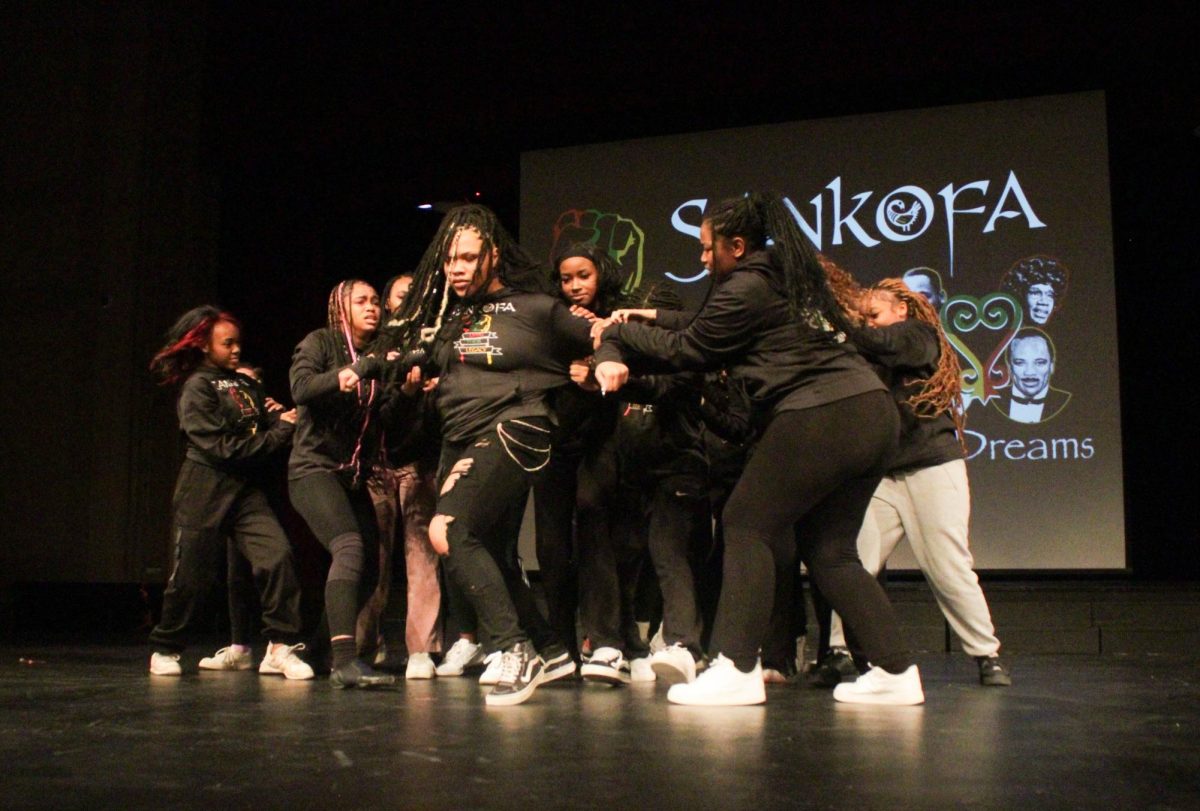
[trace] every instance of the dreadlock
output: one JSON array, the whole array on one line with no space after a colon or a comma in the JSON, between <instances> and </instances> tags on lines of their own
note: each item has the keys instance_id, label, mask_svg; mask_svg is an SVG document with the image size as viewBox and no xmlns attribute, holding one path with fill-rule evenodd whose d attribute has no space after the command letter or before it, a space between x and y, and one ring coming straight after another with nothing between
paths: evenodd
<instances>
[{"instance_id":1,"label":"dreadlock","mask_svg":"<svg viewBox=\"0 0 1200 811\"><path fill-rule=\"evenodd\" d=\"M569 258L586 258L595 266L597 273L597 291L593 309L596 314L605 317L614 310L628 306L627 298L623 291L625 281L620 268L607 251L594 243L586 242L574 242L559 251L553 258L553 269L548 277L561 297L561 287L559 275L561 264Z\"/></svg>"},{"instance_id":2,"label":"dreadlock","mask_svg":"<svg viewBox=\"0 0 1200 811\"><path fill-rule=\"evenodd\" d=\"M231 314L211 305L202 305L184 313L166 333L164 346L155 354L149 365L150 370L159 380L160 385L172 385L184 379L202 363L209 344L214 326L221 321L226 321L241 329L240 322Z\"/></svg>"},{"instance_id":3,"label":"dreadlock","mask_svg":"<svg viewBox=\"0 0 1200 811\"><path fill-rule=\"evenodd\" d=\"M847 319L856 326L862 324L861 303L867 292L852 275L823 254L817 252L817 258L825 272L829 287Z\"/></svg>"},{"instance_id":4,"label":"dreadlock","mask_svg":"<svg viewBox=\"0 0 1200 811\"><path fill-rule=\"evenodd\" d=\"M356 363L360 354L354 348L350 306L352 291L356 284L370 285L361 279L347 279L336 285L331 291L328 302L327 324L336 339L339 367ZM360 379L356 387L359 404L368 408L377 396L377 385L375 379L365 382Z\"/></svg>"},{"instance_id":5,"label":"dreadlock","mask_svg":"<svg viewBox=\"0 0 1200 811\"><path fill-rule=\"evenodd\" d=\"M933 418L948 412L953 420L961 443L965 444L965 419L961 391L961 371L957 355L949 343L937 313L923 296L913 292L900 278L889 278L880 281L867 291L869 295L881 297L892 302L902 302L907 305L909 316L932 327L937 333L939 345L939 355L937 367L933 374L923 380L913 380L922 384L921 390L909 398L908 402L918 417Z\"/></svg>"},{"instance_id":6,"label":"dreadlock","mask_svg":"<svg viewBox=\"0 0 1200 811\"><path fill-rule=\"evenodd\" d=\"M748 251L769 250L782 270L790 312L795 318L822 328L831 327L831 332L846 334L851 325L832 290L814 249L799 227L778 193L755 193L738 198L731 198L718 203L703 219L710 224L714 237L740 237L745 240Z\"/></svg>"},{"instance_id":7,"label":"dreadlock","mask_svg":"<svg viewBox=\"0 0 1200 811\"><path fill-rule=\"evenodd\" d=\"M548 277L539 264L526 254L499 222L494 212L482 205L472 204L454 208L447 213L413 273L413 283L403 305L380 334L373 348L377 351L393 349L412 350L444 328L443 322L450 305L450 289L446 281L444 267L460 231L472 228L479 233L482 243L477 274L481 270L486 257L496 248L500 254L494 271L506 286L520 291L554 293Z\"/></svg>"}]
</instances>

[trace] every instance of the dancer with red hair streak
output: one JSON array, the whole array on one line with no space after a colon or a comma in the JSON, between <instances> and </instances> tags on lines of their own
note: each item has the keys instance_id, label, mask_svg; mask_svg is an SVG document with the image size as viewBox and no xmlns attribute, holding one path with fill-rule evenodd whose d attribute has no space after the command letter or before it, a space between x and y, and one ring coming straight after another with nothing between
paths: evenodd
<instances>
[{"instance_id":1,"label":"dancer with red hair streak","mask_svg":"<svg viewBox=\"0 0 1200 811\"><path fill-rule=\"evenodd\" d=\"M258 381L237 372L241 352L240 325L234 316L209 305L187 311L168 332L166 343L149 365L165 386L183 382L177 407L180 427L188 444L174 494L174 563L164 596L160 622L151 633L150 674L160 676L181 676L180 658L197 620L197 611L226 559L226 537L231 536L239 552L250 562L260 593L268 649L259 669L261 674L282 675L291 679L311 679L314 671L296 655L300 630L299 587L287 538L272 511L258 480L266 456L289 445L296 417L296 410L269 413Z\"/></svg>"}]
</instances>

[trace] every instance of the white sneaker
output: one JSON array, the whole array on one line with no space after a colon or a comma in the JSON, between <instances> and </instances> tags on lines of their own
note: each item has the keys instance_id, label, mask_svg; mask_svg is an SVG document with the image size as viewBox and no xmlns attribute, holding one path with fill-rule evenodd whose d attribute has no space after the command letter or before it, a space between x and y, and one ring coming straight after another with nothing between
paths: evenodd
<instances>
[{"instance_id":1,"label":"white sneaker","mask_svg":"<svg viewBox=\"0 0 1200 811\"><path fill-rule=\"evenodd\" d=\"M199 663L199 669L206 670L229 671L244 671L252 668L252 654L249 648L235 650L232 646L218 649L213 656L202 658Z\"/></svg>"},{"instance_id":2,"label":"white sneaker","mask_svg":"<svg viewBox=\"0 0 1200 811\"><path fill-rule=\"evenodd\" d=\"M485 662L485 653L481 645L473 643L466 639L460 638L453 645L445 655L441 664L436 667L435 671L437 676L462 676L466 668L477 666Z\"/></svg>"},{"instance_id":3,"label":"white sneaker","mask_svg":"<svg viewBox=\"0 0 1200 811\"><path fill-rule=\"evenodd\" d=\"M594 651L587 661L582 664L581 674L584 679L590 681L596 681L613 685L621 685L629 683L631 679L629 665L621 651L612 647L601 647Z\"/></svg>"},{"instance_id":4,"label":"white sneaker","mask_svg":"<svg viewBox=\"0 0 1200 811\"><path fill-rule=\"evenodd\" d=\"M479 679L479 685L494 685L498 684L502 668L503 651L494 651L482 659L485 666L484 670Z\"/></svg>"},{"instance_id":5,"label":"white sneaker","mask_svg":"<svg viewBox=\"0 0 1200 811\"><path fill-rule=\"evenodd\" d=\"M887 705L916 705L924 702L924 695L917 666L914 664L901 674L891 674L879 667L873 667L853 682L845 682L836 686L833 693L835 699L842 702Z\"/></svg>"},{"instance_id":6,"label":"white sneaker","mask_svg":"<svg viewBox=\"0 0 1200 811\"><path fill-rule=\"evenodd\" d=\"M651 654L655 653L666 648L667 646L663 634L663 624L660 623L653 637L652 636L648 643Z\"/></svg>"},{"instance_id":7,"label":"white sneaker","mask_svg":"<svg viewBox=\"0 0 1200 811\"><path fill-rule=\"evenodd\" d=\"M182 670L179 662L180 658L180 654L172 654L153 652L150 658L149 667L150 674L160 676L181 676Z\"/></svg>"},{"instance_id":8,"label":"white sneaker","mask_svg":"<svg viewBox=\"0 0 1200 811\"><path fill-rule=\"evenodd\" d=\"M653 654L650 658L650 663L656 676L669 685L694 682L697 674L695 659L689 650L679 642L673 644Z\"/></svg>"},{"instance_id":9,"label":"white sneaker","mask_svg":"<svg viewBox=\"0 0 1200 811\"><path fill-rule=\"evenodd\" d=\"M405 675L406 680L426 680L434 678L436 674L435 667L431 657L428 653L412 653L409 658L406 666Z\"/></svg>"},{"instance_id":10,"label":"white sneaker","mask_svg":"<svg viewBox=\"0 0 1200 811\"><path fill-rule=\"evenodd\" d=\"M632 682L655 682L657 677L651 665L650 657L641 657L630 661L630 677Z\"/></svg>"},{"instance_id":11,"label":"white sneaker","mask_svg":"<svg viewBox=\"0 0 1200 811\"><path fill-rule=\"evenodd\" d=\"M668 692L668 700L677 704L705 706L734 706L760 704L765 703L766 695L762 673L761 662L757 662L753 671L746 673L739 671L733 661L719 654L705 671L691 683L673 685Z\"/></svg>"},{"instance_id":12,"label":"white sneaker","mask_svg":"<svg viewBox=\"0 0 1200 811\"><path fill-rule=\"evenodd\" d=\"M308 680L314 678L314 673L311 667L297 656L295 652L304 650L306 646L302 643L290 646L282 643L269 643L263 659L259 667L259 675L284 675L286 679L297 680Z\"/></svg>"}]
</instances>

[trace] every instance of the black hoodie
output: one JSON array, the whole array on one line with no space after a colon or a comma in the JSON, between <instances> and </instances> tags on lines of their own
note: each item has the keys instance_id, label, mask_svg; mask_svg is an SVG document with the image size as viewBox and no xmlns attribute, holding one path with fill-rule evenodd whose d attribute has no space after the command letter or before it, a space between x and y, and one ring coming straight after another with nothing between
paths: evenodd
<instances>
[{"instance_id":1,"label":"black hoodie","mask_svg":"<svg viewBox=\"0 0 1200 811\"><path fill-rule=\"evenodd\" d=\"M186 459L223 472L245 475L255 470L269 454L288 445L293 435L293 426L266 412L262 387L257 381L236 372L202 365L192 373L183 385L177 406L180 428L187 440Z\"/></svg>"}]
</instances>

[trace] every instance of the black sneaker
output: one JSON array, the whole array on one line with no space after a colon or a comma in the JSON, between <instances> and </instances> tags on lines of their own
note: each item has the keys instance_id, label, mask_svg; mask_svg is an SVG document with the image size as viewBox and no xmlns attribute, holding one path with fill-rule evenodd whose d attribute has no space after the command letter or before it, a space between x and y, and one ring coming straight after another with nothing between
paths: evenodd
<instances>
[{"instance_id":1,"label":"black sneaker","mask_svg":"<svg viewBox=\"0 0 1200 811\"><path fill-rule=\"evenodd\" d=\"M333 668L330 675L330 681L333 687L340 689L355 687L366 689L390 686L396 682L395 676L378 672L364 662L357 658L342 666Z\"/></svg>"},{"instance_id":2,"label":"black sneaker","mask_svg":"<svg viewBox=\"0 0 1200 811\"><path fill-rule=\"evenodd\" d=\"M600 647L594 651L581 668L581 674L585 681L592 681L617 686L630 683L631 679L629 663L618 649L610 647Z\"/></svg>"},{"instance_id":3,"label":"black sneaker","mask_svg":"<svg viewBox=\"0 0 1200 811\"><path fill-rule=\"evenodd\" d=\"M832 648L809 670L807 677L808 684L815 687L829 688L836 687L845 677L855 675L858 671L854 664L853 659L847 650L842 648Z\"/></svg>"},{"instance_id":4,"label":"black sneaker","mask_svg":"<svg viewBox=\"0 0 1200 811\"><path fill-rule=\"evenodd\" d=\"M522 703L528 699L541 682L543 675L543 664L532 645L528 641L517 643L503 653L501 659L501 671L497 685L487 695L484 700L489 706L508 706Z\"/></svg>"},{"instance_id":5,"label":"black sneaker","mask_svg":"<svg viewBox=\"0 0 1200 811\"><path fill-rule=\"evenodd\" d=\"M985 686L1010 686L1012 682L1011 675L1002 663L998 655L975 657L978 665L980 683Z\"/></svg>"},{"instance_id":6,"label":"black sneaker","mask_svg":"<svg viewBox=\"0 0 1200 811\"><path fill-rule=\"evenodd\" d=\"M557 644L551 646L542 654L543 670L541 681L543 685L557 680L572 677L576 672L576 662L564 646Z\"/></svg>"}]
</instances>

